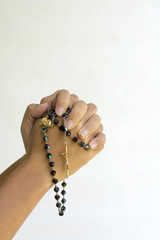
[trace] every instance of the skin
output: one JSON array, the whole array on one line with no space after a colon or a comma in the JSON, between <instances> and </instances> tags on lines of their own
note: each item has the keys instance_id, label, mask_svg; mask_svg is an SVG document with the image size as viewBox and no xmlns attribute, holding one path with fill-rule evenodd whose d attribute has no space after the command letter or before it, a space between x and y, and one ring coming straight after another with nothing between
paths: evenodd
<instances>
[{"instance_id":1,"label":"skin","mask_svg":"<svg viewBox=\"0 0 160 240\"><path fill-rule=\"evenodd\" d=\"M49 174L52 169L46 161L46 151L44 148L44 142L38 118L49 108L56 107L56 112L60 117L65 112L68 106L72 106L72 111L65 123L66 127L68 125L72 133L72 135L77 136L86 143L88 143L93 147L88 152L76 144L68 137L67 140L68 150L74 154L69 159L70 176L78 170L103 149L105 142L105 136L102 132L103 128L100 117L96 113L98 108L92 103L88 104L81 100L75 95L70 93L66 90L60 90L49 96L42 99L40 104L32 104L27 107L21 126L21 131L24 144L27 153L1 174L0 179L0 230L0 238L5 240L12 239L15 234L40 200L54 184L52 183L53 176ZM47 135L49 139L50 151L52 153L55 164L56 176L59 182L66 178L65 165L65 159L59 154L63 152L65 148L64 141L64 133L59 131L58 127L48 128ZM84 135L85 132L88 135Z\"/></svg>"}]
</instances>

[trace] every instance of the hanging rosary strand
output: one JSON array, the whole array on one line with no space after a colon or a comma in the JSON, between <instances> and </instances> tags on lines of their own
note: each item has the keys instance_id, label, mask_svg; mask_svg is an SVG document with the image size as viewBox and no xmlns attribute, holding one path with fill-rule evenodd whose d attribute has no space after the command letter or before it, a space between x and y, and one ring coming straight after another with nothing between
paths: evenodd
<instances>
[{"instance_id":1,"label":"hanging rosary strand","mask_svg":"<svg viewBox=\"0 0 160 240\"><path fill-rule=\"evenodd\" d=\"M63 125L59 125L59 120L57 119L57 115L55 111L55 109L51 109L40 118L39 125L43 127L42 128L43 139L45 142L44 148L45 148L47 152L46 156L49 160L49 166L51 167L51 171L50 173L53 177L52 182L56 185L54 186L55 196L56 201L57 199L56 206L58 208L59 216L63 216L66 209L65 205L66 199L64 196L66 195L66 191L65 188L67 184L66 185L65 178L61 184L63 188L61 192L62 196L61 203L60 200L60 195L58 194L59 190L59 187L57 186L58 180L55 176L56 176L56 172L54 168L56 163L52 161L52 155L50 152L50 146L48 143L47 128L49 128L53 126L58 126L60 130L64 132L64 134L65 152L59 154L65 159L65 163L66 177L67 179L69 176L69 157L74 154L70 152L68 152L67 141L67 137L72 137L70 138L74 141L72 142L78 143L81 148L82 146L85 150L89 150L90 148L89 144L85 144L84 142L80 141L79 140L77 136L72 136L70 131L65 127L64 122L68 117L68 116L72 109L68 107L66 112L62 115L63 121Z\"/></svg>"}]
</instances>

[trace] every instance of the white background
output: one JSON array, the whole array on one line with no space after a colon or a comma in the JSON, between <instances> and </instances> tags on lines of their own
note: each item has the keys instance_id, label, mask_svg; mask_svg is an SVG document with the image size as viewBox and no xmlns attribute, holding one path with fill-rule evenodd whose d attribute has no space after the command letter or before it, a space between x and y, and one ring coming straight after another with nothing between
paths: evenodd
<instances>
[{"instance_id":1,"label":"white background","mask_svg":"<svg viewBox=\"0 0 160 240\"><path fill-rule=\"evenodd\" d=\"M23 225L14 238L16 240L60 240L64 239L71 240L91 239L124 240L160 239L160 160L159 147L160 129L159 125L160 121L159 105L160 101L160 13L160 1L156 0L78 0L44 0L22 0L0 0L0 116L1 136L0 171L3 172L7 167L24 154L24 148L19 129L24 112L28 104L40 101L42 97L49 95L58 89L65 88L87 102L94 102L98 107L98 112L101 116L107 138L105 149L85 166L68 180L67 197L67 211L65 217L58 217L55 205L54 193L52 189L46 194Z\"/></svg>"}]
</instances>

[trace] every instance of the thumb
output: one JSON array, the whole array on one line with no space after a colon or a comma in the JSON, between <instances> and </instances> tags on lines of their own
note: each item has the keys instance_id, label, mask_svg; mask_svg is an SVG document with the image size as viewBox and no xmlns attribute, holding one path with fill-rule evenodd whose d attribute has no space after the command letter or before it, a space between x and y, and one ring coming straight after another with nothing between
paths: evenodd
<instances>
[{"instance_id":1,"label":"thumb","mask_svg":"<svg viewBox=\"0 0 160 240\"><path fill-rule=\"evenodd\" d=\"M41 117L48 109L48 103L45 103L41 104L30 104L27 108L24 115L21 126L21 132L25 148L26 150L28 142L28 141L32 131L33 126L37 118Z\"/></svg>"}]
</instances>

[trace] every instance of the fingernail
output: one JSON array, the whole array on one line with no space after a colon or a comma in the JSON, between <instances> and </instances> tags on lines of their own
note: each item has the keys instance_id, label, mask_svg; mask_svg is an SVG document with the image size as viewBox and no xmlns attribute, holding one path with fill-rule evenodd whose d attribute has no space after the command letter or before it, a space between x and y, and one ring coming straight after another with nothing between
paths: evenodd
<instances>
[{"instance_id":1,"label":"fingernail","mask_svg":"<svg viewBox=\"0 0 160 240\"><path fill-rule=\"evenodd\" d=\"M85 130L80 131L80 133L79 133L83 138L87 136L89 132L86 128Z\"/></svg>"},{"instance_id":2,"label":"fingernail","mask_svg":"<svg viewBox=\"0 0 160 240\"><path fill-rule=\"evenodd\" d=\"M63 107L59 107L56 112L58 114L56 115L62 116L62 115L64 112L64 108Z\"/></svg>"},{"instance_id":3,"label":"fingernail","mask_svg":"<svg viewBox=\"0 0 160 240\"><path fill-rule=\"evenodd\" d=\"M73 121L72 120L68 120L65 122L65 126L68 128L71 128L73 124Z\"/></svg>"},{"instance_id":4,"label":"fingernail","mask_svg":"<svg viewBox=\"0 0 160 240\"><path fill-rule=\"evenodd\" d=\"M95 142L91 143L90 142L91 149L95 149L97 147L97 143Z\"/></svg>"}]
</instances>

